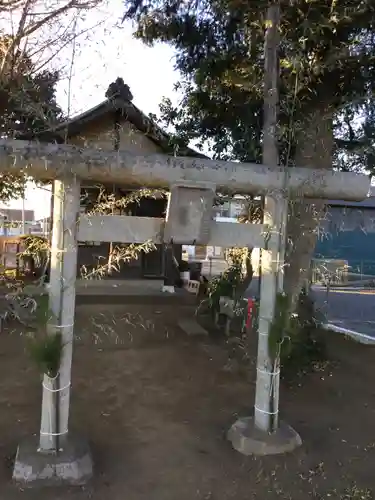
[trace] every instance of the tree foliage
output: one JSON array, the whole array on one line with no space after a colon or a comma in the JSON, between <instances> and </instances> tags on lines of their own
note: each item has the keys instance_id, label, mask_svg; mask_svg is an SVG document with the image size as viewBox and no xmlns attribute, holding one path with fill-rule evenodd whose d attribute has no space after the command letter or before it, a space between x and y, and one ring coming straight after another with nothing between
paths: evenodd
<instances>
[{"instance_id":1,"label":"tree foliage","mask_svg":"<svg viewBox=\"0 0 375 500\"><path fill-rule=\"evenodd\" d=\"M43 131L48 129L62 117L62 112L56 102L55 89L58 78L57 72L49 72L45 70L39 73L33 73L33 63L27 55L17 52L10 59L8 54L2 61L2 72L0 72L0 134L1 138L10 137L15 137L19 135L31 137ZM22 175L16 176L0 174L0 198L2 202L22 196L25 186L25 179ZM11 42L11 37L3 36L0 40L3 52Z\"/></svg>"},{"instance_id":2,"label":"tree foliage","mask_svg":"<svg viewBox=\"0 0 375 500\"><path fill-rule=\"evenodd\" d=\"M208 144L217 158L256 162L261 162L263 115L264 41L268 0L200 0L196 2L187 2L180 0L126 0L125 17L136 22L135 36L147 43L166 42L175 49L175 65L182 76L177 86L183 97L176 108L166 99L161 108L164 124L174 126L177 136L186 142L194 141L201 146ZM375 0L336 0L329 2L322 0L280 0L281 20L280 26L279 109L279 123L276 131L281 165L330 169L336 158L338 166L349 168L343 148L349 142L344 140L335 146L333 134L333 121L335 117L340 120L346 110L359 111L365 102L372 100L375 82L374 30L375 14ZM289 203L284 290L295 306L315 248L317 231L323 207L323 202L308 203L297 195ZM356 166L363 159L357 155Z\"/></svg>"},{"instance_id":3,"label":"tree foliage","mask_svg":"<svg viewBox=\"0 0 375 500\"><path fill-rule=\"evenodd\" d=\"M348 171L366 171L373 177L375 173L375 101L372 99L366 99L358 104L352 103L343 109L335 123L336 129L336 147L334 153L334 159L335 163L341 170Z\"/></svg>"},{"instance_id":4,"label":"tree foliage","mask_svg":"<svg viewBox=\"0 0 375 500\"><path fill-rule=\"evenodd\" d=\"M12 50L13 42L13 37L9 35L3 35L0 39L1 54L0 91L0 134L2 138L14 137L20 134L30 136L47 129L61 117L62 113L56 102L55 95L55 87L59 74L45 71L33 75L33 64L30 58L19 50ZM21 172L19 176L0 174L0 201L5 202L23 195L26 179Z\"/></svg>"},{"instance_id":5,"label":"tree foliage","mask_svg":"<svg viewBox=\"0 0 375 500\"><path fill-rule=\"evenodd\" d=\"M62 111L56 101L56 86L59 76L57 72L50 72L45 70L39 73L33 74L33 66L32 62L28 56L22 55L22 61L15 61L15 66L11 68L9 74L3 75L0 90L0 110L1 114L0 123L2 137L9 137L21 135L36 135L50 128L62 118Z\"/></svg>"},{"instance_id":6,"label":"tree foliage","mask_svg":"<svg viewBox=\"0 0 375 500\"><path fill-rule=\"evenodd\" d=\"M137 22L136 36L149 44L160 41L169 43L176 49L176 66L182 77L177 86L182 93L182 102L175 108L167 98L162 105L162 114L166 123L175 125L177 134L186 141L195 140L201 145L208 141L217 157L260 162L261 151L264 19L267 6L267 1L203 0L196 2L184 2L180 0L126 0L126 17ZM292 3L281 0L280 93L280 145L281 161L285 164L293 160L293 149L301 118L316 108L338 110L351 103L372 96L375 79L374 50L374 1L337 0L333 2L298 0Z\"/></svg>"},{"instance_id":7,"label":"tree foliage","mask_svg":"<svg viewBox=\"0 0 375 500\"><path fill-rule=\"evenodd\" d=\"M20 134L27 138L33 138L37 134L43 140L42 132L51 128L62 116L61 110L56 102L55 87L61 72L48 69L61 67L56 65L59 54L82 33L77 27L77 21L83 19L87 12L101 4L103 0L46 0L42 2L38 0L2 0L0 4L0 18L2 28L0 34L0 137L13 137ZM0 175L0 200L4 201L21 196L25 186L25 180L22 175L18 177Z\"/></svg>"}]
</instances>

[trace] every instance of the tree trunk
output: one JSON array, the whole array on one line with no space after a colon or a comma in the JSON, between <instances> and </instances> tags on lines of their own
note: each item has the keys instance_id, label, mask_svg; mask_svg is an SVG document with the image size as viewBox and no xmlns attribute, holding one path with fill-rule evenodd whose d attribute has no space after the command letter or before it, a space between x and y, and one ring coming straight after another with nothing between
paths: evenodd
<instances>
[{"instance_id":1,"label":"tree trunk","mask_svg":"<svg viewBox=\"0 0 375 500\"><path fill-rule=\"evenodd\" d=\"M286 261L284 287L285 293L289 295L294 307L302 287L308 275L316 243L318 227L322 216L324 205L323 200L313 200L309 201L296 197L290 201L287 233L289 238L286 253ZM333 132L332 124L333 120L333 111L328 107L314 111L301 120L296 134L295 155L295 163L302 167L328 170L332 168Z\"/></svg>"}]
</instances>

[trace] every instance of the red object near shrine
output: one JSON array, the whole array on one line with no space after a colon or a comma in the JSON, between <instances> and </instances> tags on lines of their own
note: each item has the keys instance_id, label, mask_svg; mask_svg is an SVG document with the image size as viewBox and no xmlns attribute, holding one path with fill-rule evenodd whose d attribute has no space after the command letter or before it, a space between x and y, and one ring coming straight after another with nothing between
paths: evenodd
<instances>
[{"instance_id":1,"label":"red object near shrine","mask_svg":"<svg viewBox=\"0 0 375 500\"><path fill-rule=\"evenodd\" d=\"M246 328L248 330L252 327L253 319L255 312L255 300L251 298L250 298L246 301L248 302L247 309Z\"/></svg>"}]
</instances>

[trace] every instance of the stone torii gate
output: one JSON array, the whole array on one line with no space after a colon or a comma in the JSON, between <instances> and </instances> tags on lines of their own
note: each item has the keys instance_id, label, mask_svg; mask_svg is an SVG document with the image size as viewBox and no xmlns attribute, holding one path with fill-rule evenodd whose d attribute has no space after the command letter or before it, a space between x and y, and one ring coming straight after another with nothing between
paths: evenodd
<instances>
[{"instance_id":1,"label":"stone torii gate","mask_svg":"<svg viewBox=\"0 0 375 500\"><path fill-rule=\"evenodd\" d=\"M278 374L274 373L268 350L268 331L274 316L278 274L283 265L283 240L279 234L284 230L280 208L291 194L309 198L363 200L368 194L370 182L366 175L300 168L285 169L281 167L159 155L140 156L126 151L110 152L94 149L82 149L74 146L9 140L1 140L0 145L0 173L18 174L21 170L36 179L54 181L55 200L54 205L49 303L53 318L49 327L50 333L61 331L64 345L59 376L59 416L57 429L51 425L51 395L46 380L43 396L41 429L39 443L28 443L19 446L14 473L15 480L28 481L57 478L72 483L81 483L91 475L92 463L87 449L71 437L68 430L72 354L74 324L77 242L89 240L111 242L116 234L116 241L126 243L142 243L148 240L159 243L191 244L266 248L262 253L262 270L256 396L253 420L245 419L235 423L229 433L234 447L244 453L277 453L291 449L300 444L299 436L286 425L277 423L278 405ZM109 215L79 216L80 180L122 184L135 187L166 188L170 190L169 207L166 220L162 219ZM266 208L263 224L233 224L213 221L212 206L215 192L266 195ZM271 409L269 394L273 383L276 399ZM60 438L61 449L53 455L56 435ZM271 427L271 416L276 425Z\"/></svg>"}]
</instances>

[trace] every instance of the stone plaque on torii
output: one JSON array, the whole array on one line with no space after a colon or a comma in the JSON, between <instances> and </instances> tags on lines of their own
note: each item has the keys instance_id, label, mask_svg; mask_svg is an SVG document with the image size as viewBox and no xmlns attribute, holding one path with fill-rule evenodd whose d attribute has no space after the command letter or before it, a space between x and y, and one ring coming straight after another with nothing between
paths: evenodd
<instances>
[{"instance_id":1,"label":"stone plaque on torii","mask_svg":"<svg viewBox=\"0 0 375 500\"><path fill-rule=\"evenodd\" d=\"M228 247L238 246L267 247L267 258L262 261L262 282L260 312L263 321L258 335L267 335L274 313L277 275L283 265L283 238L279 238L283 227L277 208L293 193L307 198L338 199L361 201L368 195L370 180L364 175L300 168L285 169L281 167L159 155L139 156L127 151L111 152L65 145L36 143L13 140L0 140L0 173L18 174L21 170L36 179L55 181L49 301L54 323L50 325L50 332L61 331L64 345L59 376L60 389L58 429L51 428L49 393L44 389L39 454L53 451L53 435L58 434L63 447L70 446L68 428L74 320L77 252L78 241L93 241L111 242L115 233L118 243L142 243L148 240L158 243L171 243L198 244ZM166 220L162 219L109 215L79 216L80 180L117 183L135 187L166 188L170 190L169 207ZM264 224L237 224L212 221L212 203L216 191L267 196L272 202ZM278 409L269 409L269 398L262 396L269 391L272 380L270 372L260 368L257 373L257 388L255 414L255 427L260 434L270 432L270 415ZM20 480L20 470L15 470L14 476ZM22 447L19 447L18 456L22 456Z\"/></svg>"}]
</instances>

